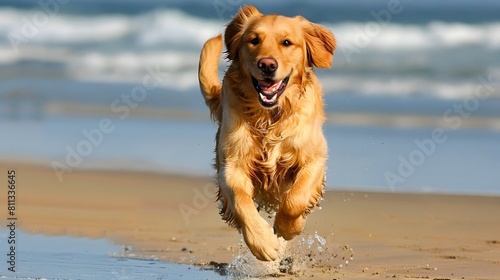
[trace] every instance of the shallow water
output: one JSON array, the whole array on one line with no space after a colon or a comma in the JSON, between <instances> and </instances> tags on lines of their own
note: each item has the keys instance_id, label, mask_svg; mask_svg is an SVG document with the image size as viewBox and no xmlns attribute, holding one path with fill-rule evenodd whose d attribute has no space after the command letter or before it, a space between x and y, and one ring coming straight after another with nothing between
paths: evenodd
<instances>
[{"instance_id":1,"label":"shallow water","mask_svg":"<svg viewBox=\"0 0 500 280\"><path fill-rule=\"evenodd\" d=\"M63 236L51 237L38 234L28 234L24 232L16 232L16 272L8 271L7 255L8 245L5 241L8 236L7 230L0 230L0 252L1 256L0 269L0 279L170 279L226 279L212 271L202 270L199 267L167 263L153 259L148 260L127 258L123 253L124 249L104 239L93 240L86 238L79 238Z\"/></svg>"}]
</instances>

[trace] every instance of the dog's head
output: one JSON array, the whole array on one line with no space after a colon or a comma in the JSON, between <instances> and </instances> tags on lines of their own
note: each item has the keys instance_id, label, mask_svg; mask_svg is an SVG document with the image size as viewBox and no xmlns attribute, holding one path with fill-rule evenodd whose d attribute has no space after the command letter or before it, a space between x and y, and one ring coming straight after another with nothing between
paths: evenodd
<instances>
[{"instance_id":1,"label":"dog's head","mask_svg":"<svg viewBox=\"0 0 500 280\"><path fill-rule=\"evenodd\" d=\"M252 94L264 108L272 108L278 105L280 96L287 91L287 87L291 84L299 85L303 83L304 76L307 70L314 66L324 68L330 68L335 47L335 39L332 33L324 27L310 22L301 16L297 16L292 18L278 15L263 15L255 7L248 5L241 9L227 27L224 36L227 52L227 58L238 63L244 77L243 83L250 83L255 90Z\"/></svg>"}]
</instances>

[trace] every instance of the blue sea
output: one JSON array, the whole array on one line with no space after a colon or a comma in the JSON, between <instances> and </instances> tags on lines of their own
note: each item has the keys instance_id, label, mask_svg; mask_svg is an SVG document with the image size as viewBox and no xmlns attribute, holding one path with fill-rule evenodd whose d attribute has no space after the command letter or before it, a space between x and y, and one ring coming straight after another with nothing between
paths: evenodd
<instances>
[{"instance_id":1,"label":"blue sea","mask_svg":"<svg viewBox=\"0 0 500 280\"><path fill-rule=\"evenodd\" d=\"M211 121L198 88L197 71L200 48L208 38L224 31L225 26L243 2L224 0L205 1L185 0L181 1L55 0L37 1L3 0L0 6L0 161L43 164L54 169L54 175L63 180L66 173L78 170L114 170L177 173L200 176L213 176L212 168L215 126ZM487 195L500 195L500 16L500 1L379 1L326 1L247 1L266 13L277 13L291 16L299 14L332 30L338 40L332 69L318 69L317 73L323 85L328 119L324 129L329 145L327 189ZM221 61L220 72L221 77L228 63Z\"/></svg>"}]
</instances>

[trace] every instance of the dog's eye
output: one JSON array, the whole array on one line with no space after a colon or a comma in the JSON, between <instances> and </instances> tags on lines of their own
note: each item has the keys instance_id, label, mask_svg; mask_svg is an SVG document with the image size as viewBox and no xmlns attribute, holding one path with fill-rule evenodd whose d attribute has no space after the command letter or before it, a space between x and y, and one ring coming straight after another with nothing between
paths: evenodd
<instances>
[{"instance_id":1,"label":"dog's eye","mask_svg":"<svg viewBox=\"0 0 500 280\"><path fill-rule=\"evenodd\" d=\"M292 45L291 41L288 40L284 40L283 43L284 46L288 46Z\"/></svg>"},{"instance_id":2,"label":"dog's eye","mask_svg":"<svg viewBox=\"0 0 500 280\"><path fill-rule=\"evenodd\" d=\"M256 38L251 39L250 42L252 45L256 45L259 44L259 38L256 37Z\"/></svg>"}]
</instances>

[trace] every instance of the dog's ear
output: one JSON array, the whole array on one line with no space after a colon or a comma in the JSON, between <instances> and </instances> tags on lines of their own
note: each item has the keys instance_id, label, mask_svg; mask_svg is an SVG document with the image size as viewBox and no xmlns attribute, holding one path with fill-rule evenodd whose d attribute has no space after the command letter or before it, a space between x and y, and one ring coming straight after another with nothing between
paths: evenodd
<instances>
[{"instance_id":1,"label":"dog's ear","mask_svg":"<svg viewBox=\"0 0 500 280\"><path fill-rule=\"evenodd\" d=\"M234 17L225 30L224 39L226 45L227 53L227 59L234 60L238 58L238 51L241 44L241 38L243 34L245 28L251 18L257 16L262 16L258 9L250 5L246 5L239 10L238 14Z\"/></svg>"},{"instance_id":2,"label":"dog's ear","mask_svg":"<svg viewBox=\"0 0 500 280\"><path fill-rule=\"evenodd\" d=\"M307 57L309 66L314 66L322 68L330 68L332 63L333 57L333 53L336 47L336 41L334 36L331 31L320 25L309 22L308 20L300 16L296 16L301 23L304 31L306 44L307 53Z\"/></svg>"}]
</instances>

